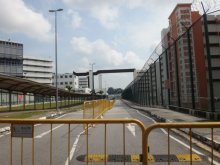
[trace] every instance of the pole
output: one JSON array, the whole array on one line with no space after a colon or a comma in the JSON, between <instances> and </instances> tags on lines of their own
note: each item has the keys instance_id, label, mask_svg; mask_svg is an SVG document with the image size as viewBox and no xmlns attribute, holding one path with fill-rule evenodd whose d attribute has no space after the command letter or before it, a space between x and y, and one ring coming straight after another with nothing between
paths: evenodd
<instances>
[{"instance_id":1,"label":"pole","mask_svg":"<svg viewBox=\"0 0 220 165\"><path fill-rule=\"evenodd\" d=\"M56 74L55 78L56 84L56 111L58 111L58 84L57 80L58 82L57 77L58 68L57 65L57 13L58 11L62 11L64 9L57 9L55 10L49 10L49 12L54 12L55 16L55 70Z\"/></svg>"},{"instance_id":2,"label":"pole","mask_svg":"<svg viewBox=\"0 0 220 165\"><path fill-rule=\"evenodd\" d=\"M55 58L56 72L56 111L58 111L58 81L57 78L58 80L57 75L58 77L57 73L58 71L57 64L57 13L55 10Z\"/></svg>"}]
</instances>

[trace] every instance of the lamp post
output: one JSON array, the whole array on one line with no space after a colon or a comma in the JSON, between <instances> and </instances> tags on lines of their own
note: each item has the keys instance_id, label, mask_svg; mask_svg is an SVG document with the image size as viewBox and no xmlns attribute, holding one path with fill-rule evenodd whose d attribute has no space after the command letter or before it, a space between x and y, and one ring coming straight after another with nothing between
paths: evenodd
<instances>
[{"instance_id":1,"label":"lamp post","mask_svg":"<svg viewBox=\"0 0 220 165\"><path fill-rule=\"evenodd\" d=\"M57 74L57 69L58 71L57 66L57 12L62 11L64 10L60 8L60 9L53 10L49 10L49 12L51 12L55 14L55 71L56 69L55 73L56 71L55 75L56 74L55 78L56 84L56 109L58 112L58 89Z\"/></svg>"}]
</instances>

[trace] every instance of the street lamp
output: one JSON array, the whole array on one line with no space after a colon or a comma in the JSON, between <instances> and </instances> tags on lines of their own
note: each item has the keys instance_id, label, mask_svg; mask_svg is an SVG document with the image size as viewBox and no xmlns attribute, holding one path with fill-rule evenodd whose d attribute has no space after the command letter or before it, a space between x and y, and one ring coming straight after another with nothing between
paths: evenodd
<instances>
[{"instance_id":1,"label":"street lamp","mask_svg":"<svg viewBox=\"0 0 220 165\"><path fill-rule=\"evenodd\" d=\"M58 112L58 89L57 74L57 69L58 71L57 66L57 12L62 11L64 10L60 8L60 9L53 10L49 10L49 12L51 12L55 14L55 66L56 70L55 73L56 71L55 75L56 74L55 78L56 84L56 109Z\"/></svg>"}]
</instances>

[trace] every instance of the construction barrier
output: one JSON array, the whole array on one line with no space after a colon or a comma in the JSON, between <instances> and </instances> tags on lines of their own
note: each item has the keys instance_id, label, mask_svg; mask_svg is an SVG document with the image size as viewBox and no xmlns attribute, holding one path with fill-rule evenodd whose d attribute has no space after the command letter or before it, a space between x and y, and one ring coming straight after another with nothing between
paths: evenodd
<instances>
[{"instance_id":1,"label":"construction barrier","mask_svg":"<svg viewBox=\"0 0 220 165\"><path fill-rule=\"evenodd\" d=\"M102 100L98 100L86 101L84 102L83 117L83 119L96 119L98 118L104 113L108 110L110 110L113 106L115 102L116 101L104 99L100 99Z\"/></svg>"},{"instance_id":2,"label":"construction barrier","mask_svg":"<svg viewBox=\"0 0 220 165\"><path fill-rule=\"evenodd\" d=\"M192 122L188 123L184 122L179 122L181 123L159 123L148 126L145 130L144 141L144 148L143 146L144 152L142 153L147 153L143 155L143 163L144 165L148 165L149 162L155 162L156 158L152 157L145 146L149 146L150 145L149 140L149 136L152 131L159 128L160 130L161 128L164 133L166 133L168 138L164 140L167 140L167 146L166 161L167 161L169 165L175 159L179 160L179 162L190 162L190 164L195 161L200 161L202 160L202 156L193 153L193 149L192 144L193 146L192 138L193 140L193 134L192 129L205 129L209 128L211 133L210 141L211 147L211 152L210 150L211 155L208 159L208 161L212 162L209 164L214 164L214 129L216 128L220 128L220 122L203 122L205 123ZM179 154L175 155L175 158L171 153L171 144L170 146L171 141L170 140L172 135L170 135L172 131L176 131L176 129L188 129L188 136L187 136L189 143L189 154Z\"/></svg>"},{"instance_id":3,"label":"construction barrier","mask_svg":"<svg viewBox=\"0 0 220 165\"><path fill-rule=\"evenodd\" d=\"M141 143L141 146L145 146L143 145L144 125L140 121L132 119L110 119L106 120L94 119L80 119L68 120L60 119L52 120L54 119L40 120L28 119L24 120L12 119L14 120L6 119L0 119L0 124L7 124L11 125L11 130L3 137L7 138L0 144L2 149L3 144L2 143L6 143L7 148L1 150L1 154L6 155L5 159L1 159L5 156L0 155L0 160L1 164L18 164L22 165L24 164L28 164L32 165L41 163L40 157L44 157L46 160L43 164L51 164L49 165L57 164L60 155L64 156L66 153L66 161L65 165L70 165L71 159L71 146L75 144L73 144L72 139L75 134L72 129L78 127L75 125L86 125L86 131L89 132L89 125L103 125L103 141L104 157L101 157L102 161L106 164L109 158L107 156L108 147L110 146L107 140L107 137L111 132L110 126L115 125L119 125L122 130L120 132L123 138L122 145L123 156L126 157L126 146L128 145L128 141L125 140L126 134L126 124L134 124L140 129L141 133L140 140L136 141L137 143ZM85 141L84 145L85 147L85 155L83 156L84 160L82 160L88 164L91 160L91 154L94 148L90 147L91 142L90 138L92 134L84 134L83 138ZM40 140L36 132L40 130L36 127L40 125L41 128L42 126L47 127L47 132L49 135L46 139L46 143ZM55 135L57 132L53 131L59 127L64 127L61 129L66 131L65 136L62 136L62 139L57 139ZM39 143L44 143L43 148L39 148ZM61 141L62 145L57 146L57 141ZM60 147L65 147L62 149L57 149ZM55 152L59 150L59 154ZM46 159L44 155L48 155ZM11 137L6 135L11 134ZM143 147L142 147L141 152L143 152Z\"/></svg>"},{"instance_id":4,"label":"construction barrier","mask_svg":"<svg viewBox=\"0 0 220 165\"><path fill-rule=\"evenodd\" d=\"M73 125L82 125L86 125L86 129L84 132L89 130L89 125L103 125L104 131L99 135L103 137L103 146L104 150L103 154L94 154L94 151L90 148L91 140L89 134L85 134L84 139L87 141L84 143L85 149L85 155L81 155L78 159L79 161L83 161L87 164L90 162L104 162L105 164L108 162L142 162L143 165L148 165L148 163L159 162L165 161L169 164L174 161L179 162L190 162L190 164L195 161L202 161L202 156L193 152L193 144L192 129L198 128L201 129L210 129L211 133L210 144L211 142L210 158L208 158L211 164L215 164L214 157L214 128L220 128L220 122L188 123L161 123L150 125L145 129L144 125L140 121L133 119L85 119L66 120L62 119L52 120L54 119L43 120L25 119L27 120L12 119L0 119L0 124L7 124L12 128L3 136L6 138L10 138L0 142L2 147L7 142L8 149L1 150L1 154L5 154L8 159L9 163L5 163L1 160L1 164L12 164L15 162L21 164L30 164L35 165L37 156L35 155L36 147L39 151L39 145L42 141L35 142L39 137L35 135L36 125L47 125L49 135L47 139L49 140L45 145L43 150L37 154L46 154L43 152L48 152L48 164L53 165L59 155L53 155L55 154L54 145L56 145L55 140L64 140L62 144L66 146L66 152L60 155L67 154L67 161L65 164L70 164L71 149L70 149ZM171 131L178 129L184 129L189 129L188 135L189 139L189 154L180 154L172 155L170 151ZM149 140L149 136L152 131L159 128L167 131L167 139L163 139L167 142L167 151L166 155L162 155L149 154L148 147L150 145ZM116 155L108 155L107 150L109 143L107 146L107 134L111 134L116 129L108 129L112 124L116 125L117 124L122 125L122 131L116 133L122 133L123 142L122 140L123 153L120 156L113 152ZM135 124L140 130L140 140L137 141L141 142L141 154L126 155L126 147L130 141L127 140L126 127L127 124ZM67 131L65 138L67 139L57 139L53 134L54 130L62 126L66 127L61 129ZM11 137L7 135L11 133ZM5 157L1 155L1 159ZM44 149L49 148L49 151ZM25 153L30 155L26 156ZM116 146L117 151L119 150ZM160 156L163 158L158 158Z\"/></svg>"}]
</instances>

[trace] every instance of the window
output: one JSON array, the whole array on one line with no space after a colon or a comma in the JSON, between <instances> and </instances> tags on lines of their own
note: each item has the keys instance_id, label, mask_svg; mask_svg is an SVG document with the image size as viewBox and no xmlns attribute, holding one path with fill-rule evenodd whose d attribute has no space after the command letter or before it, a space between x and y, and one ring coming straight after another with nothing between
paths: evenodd
<instances>
[{"instance_id":1,"label":"window","mask_svg":"<svg viewBox=\"0 0 220 165\"><path fill-rule=\"evenodd\" d=\"M65 82L65 85L68 85L68 82Z\"/></svg>"},{"instance_id":2,"label":"window","mask_svg":"<svg viewBox=\"0 0 220 165\"><path fill-rule=\"evenodd\" d=\"M72 82L68 82L71 84L72 84Z\"/></svg>"},{"instance_id":3,"label":"window","mask_svg":"<svg viewBox=\"0 0 220 165\"><path fill-rule=\"evenodd\" d=\"M60 77L61 78L63 78L62 74Z\"/></svg>"},{"instance_id":4,"label":"window","mask_svg":"<svg viewBox=\"0 0 220 165\"><path fill-rule=\"evenodd\" d=\"M72 75L69 75L69 78L72 78Z\"/></svg>"},{"instance_id":5,"label":"window","mask_svg":"<svg viewBox=\"0 0 220 165\"><path fill-rule=\"evenodd\" d=\"M60 82L60 85L63 85L63 82Z\"/></svg>"},{"instance_id":6,"label":"window","mask_svg":"<svg viewBox=\"0 0 220 165\"><path fill-rule=\"evenodd\" d=\"M65 74L65 78L68 78L67 74L66 76Z\"/></svg>"}]
</instances>

